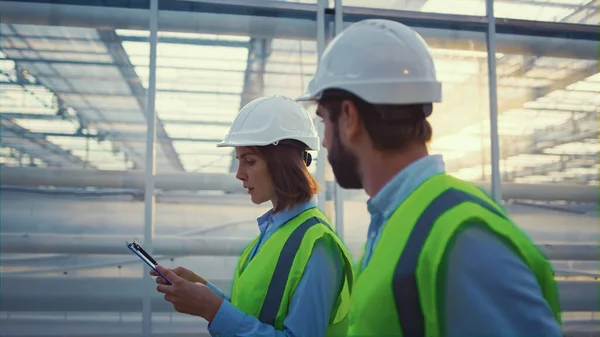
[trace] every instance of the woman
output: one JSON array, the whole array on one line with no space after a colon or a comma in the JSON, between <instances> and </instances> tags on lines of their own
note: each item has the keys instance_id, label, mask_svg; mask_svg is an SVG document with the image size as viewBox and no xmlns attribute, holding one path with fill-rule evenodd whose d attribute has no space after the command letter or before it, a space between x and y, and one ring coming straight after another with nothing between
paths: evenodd
<instances>
[{"instance_id":1,"label":"woman","mask_svg":"<svg viewBox=\"0 0 600 337\"><path fill-rule=\"evenodd\" d=\"M271 202L274 207L258 219L260 234L243 252L236 269L230 298L190 270L180 267L170 270L159 265L159 271L174 284L169 286L162 278L157 278L159 292L165 293L165 299L173 304L177 311L204 317L209 323L209 332L214 336L346 336L348 304L353 275L350 256L341 241L332 230L327 219L316 206L317 183L308 171L312 159L306 150L319 150L319 140L308 112L291 99L279 96L257 98L245 106L239 113L219 147L234 147L239 164L236 176L241 182L255 204Z\"/></svg>"}]
</instances>

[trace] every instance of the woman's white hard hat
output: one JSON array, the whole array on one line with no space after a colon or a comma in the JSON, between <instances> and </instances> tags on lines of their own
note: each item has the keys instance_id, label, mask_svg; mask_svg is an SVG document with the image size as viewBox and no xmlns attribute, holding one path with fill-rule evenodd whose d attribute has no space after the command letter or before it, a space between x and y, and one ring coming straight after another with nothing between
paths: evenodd
<instances>
[{"instance_id":1,"label":"woman's white hard hat","mask_svg":"<svg viewBox=\"0 0 600 337\"><path fill-rule=\"evenodd\" d=\"M283 140L296 140L306 145L306 150L319 150L320 141L313 122L308 112L299 104L290 98L282 96L270 96L258 98L250 102L240 110L223 141L216 145L220 147L257 146L276 145Z\"/></svg>"},{"instance_id":2,"label":"woman's white hard hat","mask_svg":"<svg viewBox=\"0 0 600 337\"><path fill-rule=\"evenodd\" d=\"M352 24L336 37L325 50L313 78L309 83L305 94L296 100L301 101L315 101L320 99L326 89L341 89L349 92L372 104L390 104L399 105L441 102L441 83L437 81L434 62L426 43L416 31L398 22L379 19L369 19Z\"/></svg>"}]
</instances>

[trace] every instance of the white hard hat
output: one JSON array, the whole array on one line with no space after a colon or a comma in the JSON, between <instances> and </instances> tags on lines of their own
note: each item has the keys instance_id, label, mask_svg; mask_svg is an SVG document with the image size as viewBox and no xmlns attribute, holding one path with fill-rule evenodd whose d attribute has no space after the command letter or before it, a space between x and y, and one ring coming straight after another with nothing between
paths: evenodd
<instances>
[{"instance_id":1,"label":"white hard hat","mask_svg":"<svg viewBox=\"0 0 600 337\"><path fill-rule=\"evenodd\" d=\"M255 146L275 145L281 140L296 140L305 144L308 150L319 150L320 142L313 122L309 114L300 104L289 98L281 96L271 96L258 98L250 102L242 108L236 117L223 141L216 145L220 147Z\"/></svg>"},{"instance_id":2,"label":"white hard hat","mask_svg":"<svg viewBox=\"0 0 600 337\"><path fill-rule=\"evenodd\" d=\"M309 82L305 95L296 100L301 101L314 101L320 99L325 89L341 89L349 92L372 104L390 104L399 105L441 102L441 84L437 81L434 63L426 43L416 31L398 22L379 19L369 19L352 24L334 39L325 50L313 79Z\"/></svg>"}]
</instances>

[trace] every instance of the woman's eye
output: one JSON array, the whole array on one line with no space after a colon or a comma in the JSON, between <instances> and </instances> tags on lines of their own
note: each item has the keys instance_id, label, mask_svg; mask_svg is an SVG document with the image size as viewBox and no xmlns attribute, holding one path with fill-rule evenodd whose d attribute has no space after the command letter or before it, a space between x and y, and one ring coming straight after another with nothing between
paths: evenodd
<instances>
[{"instance_id":1,"label":"woman's eye","mask_svg":"<svg viewBox=\"0 0 600 337\"><path fill-rule=\"evenodd\" d=\"M252 165L256 162L254 161L246 161L246 164L251 166Z\"/></svg>"}]
</instances>

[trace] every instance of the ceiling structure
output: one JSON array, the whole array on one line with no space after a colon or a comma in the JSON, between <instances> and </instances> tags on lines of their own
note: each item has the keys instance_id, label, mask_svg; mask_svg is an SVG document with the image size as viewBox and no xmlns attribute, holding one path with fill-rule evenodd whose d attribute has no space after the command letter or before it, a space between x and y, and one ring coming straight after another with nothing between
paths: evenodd
<instances>
[{"instance_id":1,"label":"ceiling structure","mask_svg":"<svg viewBox=\"0 0 600 337\"><path fill-rule=\"evenodd\" d=\"M2 149L0 159L4 165L53 166L102 170L144 170L146 143L146 108L149 73L149 34L148 30L106 29L18 24L1 24L0 82L2 123ZM294 97L300 95L316 69L317 54L315 41L264 37L162 31L159 26L157 56L156 107L157 119L156 173L195 172L228 173L236 168L231 149L215 147L225 133L240 107L256 97L276 94ZM568 58L539 52L533 47L526 53L496 53L502 170L504 181L523 182L565 181L583 184L597 184L598 128L597 121L600 104L600 80L597 57ZM490 174L487 52L458 46L449 39L442 43L434 36L441 31L432 30L425 38L432 50L438 75L444 86L444 102L436 106L431 121L435 130L431 152L444 154L449 171L469 180L487 180ZM495 3L496 16L532 20L595 24L597 9L587 1L567 0L554 1L500 0ZM381 1L369 1L370 7L406 9L453 14L467 13L481 14L485 1L459 1L460 5L450 5L450 1ZM359 5L359 1L343 1L346 6ZM526 11L513 9L518 5L533 9ZM564 42L556 38L555 51Z\"/></svg>"}]
</instances>

